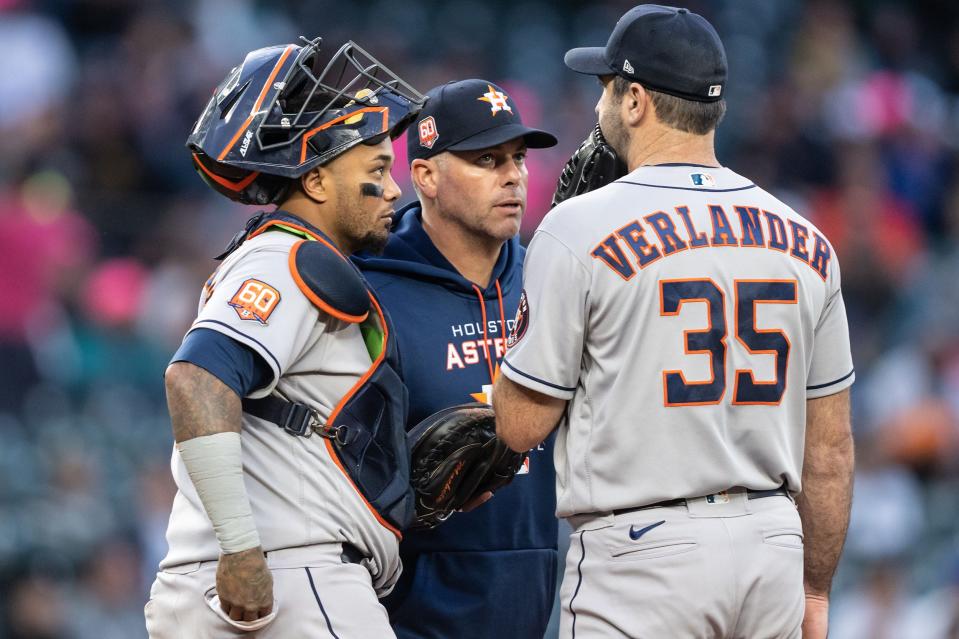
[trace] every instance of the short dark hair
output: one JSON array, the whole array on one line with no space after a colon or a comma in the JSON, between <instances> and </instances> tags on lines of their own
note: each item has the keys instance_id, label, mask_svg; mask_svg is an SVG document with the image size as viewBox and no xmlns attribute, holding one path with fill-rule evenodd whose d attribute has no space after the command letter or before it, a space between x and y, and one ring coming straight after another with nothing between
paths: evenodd
<instances>
[{"instance_id":1,"label":"short dark hair","mask_svg":"<svg viewBox=\"0 0 959 639\"><path fill-rule=\"evenodd\" d=\"M659 120L668 126L682 131L699 135L703 135L715 129L721 121L725 114L726 106L724 99L712 102L703 102L690 100L659 92L644 86L645 90L649 94ZM613 96L621 98L628 92L631 81L618 75L613 79Z\"/></svg>"}]
</instances>

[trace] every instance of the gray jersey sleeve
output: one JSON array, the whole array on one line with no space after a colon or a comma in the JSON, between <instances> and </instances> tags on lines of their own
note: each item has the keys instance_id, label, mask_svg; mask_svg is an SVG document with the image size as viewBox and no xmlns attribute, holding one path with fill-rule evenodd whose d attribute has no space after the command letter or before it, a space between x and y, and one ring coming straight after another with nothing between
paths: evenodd
<instances>
[{"instance_id":1,"label":"gray jersey sleeve","mask_svg":"<svg viewBox=\"0 0 959 639\"><path fill-rule=\"evenodd\" d=\"M289 251L282 247L267 246L250 251L232 263L224 263L216 277L213 289L191 328L206 328L218 331L248 346L258 353L271 368L274 376L271 383L250 395L255 398L269 394L282 374L296 359L302 351L318 316L318 312L300 291L288 267Z\"/></svg>"},{"instance_id":2,"label":"gray jersey sleeve","mask_svg":"<svg viewBox=\"0 0 959 639\"><path fill-rule=\"evenodd\" d=\"M806 382L806 393L807 399L822 397L837 393L853 384L855 377L850 346L848 322L840 286L839 266L837 260L831 277L832 291L826 301L815 331L811 361Z\"/></svg>"},{"instance_id":3,"label":"gray jersey sleeve","mask_svg":"<svg viewBox=\"0 0 959 639\"><path fill-rule=\"evenodd\" d=\"M524 292L501 372L516 383L547 395L562 399L570 399L576 389L580 372L586 323L590 272L566 245L546 231L538 230L530 244L524 264Z\"/></svg>"}]
</instances>

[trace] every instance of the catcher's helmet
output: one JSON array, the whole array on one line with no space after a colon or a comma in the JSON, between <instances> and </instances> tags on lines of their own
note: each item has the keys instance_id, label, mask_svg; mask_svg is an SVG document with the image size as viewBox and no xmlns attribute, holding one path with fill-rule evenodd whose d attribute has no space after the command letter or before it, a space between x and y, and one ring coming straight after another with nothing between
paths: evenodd
<instances>
[{"instance_id":1,"label":"catcher's helmet","mask_svg":"<svg viewBox=\"0 0 959 639\"><path fill-rule=\"evenodd\" d=\"M352 41L344 44L324 67L318 58L322 38L303 39L305 44L268 47L250 52L240 66L232 70L215 91L186 142L198 173L214 190L240 203L261 205L277 201L284 194L291 179L329 161L361 142L375 143L387 135L395 137L402 133L427 99Z\"/></svg>"}]
</instances>

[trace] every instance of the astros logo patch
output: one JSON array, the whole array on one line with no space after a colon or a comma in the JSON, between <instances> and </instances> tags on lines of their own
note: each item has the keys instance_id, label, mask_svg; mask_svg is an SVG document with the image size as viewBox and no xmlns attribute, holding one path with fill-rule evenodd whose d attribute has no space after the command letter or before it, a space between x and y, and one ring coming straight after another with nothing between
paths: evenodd
<instances>
[{"instance_id":1,"label":"astros logo patch","mask_svg":"<svg viewBox=\"0 0 959 639\"><path fill-rule=\"evenodd\" d=\"M439 136L433 116L428 116L419 122L418 126L419 140L420 145L430 150Z\"/></svg>"},{"instance_id":2,"label":"astros logo patch","mask_svg":"<svg viewBox=\"0 0 959 639\"><path fill-rule=\"evenodd\" d=\"M507 101L509 97L505 94L496 90L493 86L488 84L488 92L483 94L484 95L477 100L488 102L491 106L491 112L494 117L500 111L506 111L512 114L512 110Z\"/></svg>"},{"instance_id":3,"label":"astros logo patch","mask_svg":"<svg viewBox=\"0 0 959 639\"><path fill-rule=\"evenodd\" d=\"M514 327L507 341L507 348L511 348L524 336L529 324L529 312L527 296L524 289L521 294L517 311L514 322Z\"/></svg>"},{"instance_id":4,"label":"astros logo patch","mask_svg":"<svg viewBox=\"0 0 959 639\"><path fill-rule=\"evenodd\" d=\"M280 301L280 293L273 287L266 283L256 279L248 279L242 284L237 292L228 303L237 313L241 320L255 320L264 325Z\"/></svg>"}]
</instances>

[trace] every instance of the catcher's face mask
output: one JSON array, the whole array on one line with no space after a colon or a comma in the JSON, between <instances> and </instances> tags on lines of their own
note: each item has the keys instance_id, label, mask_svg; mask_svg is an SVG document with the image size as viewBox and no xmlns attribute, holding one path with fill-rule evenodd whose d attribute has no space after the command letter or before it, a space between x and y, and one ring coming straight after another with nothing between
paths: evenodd
<instances>
[{"instance_id":1,"label":"catcher's face mask","mask_svg":"<svg viewBox=\"0 0 959 639\"><path fill-rule=\"evenodd\" d=\"M359 143L376 143L386 136L395 137L402 133L427 99L354 42L346 42L325 64L320 57L321 38L315 38L300 46L270 47L249 53L241 66L234 69L220 85L197 122L187 142L201 175L215 189L234 200L264 203L272 196L263 193L265 186L279 182L257 179L260 174L290 178L299 177L314 167L326 163Z\"/></svg>"}]
</instances>

